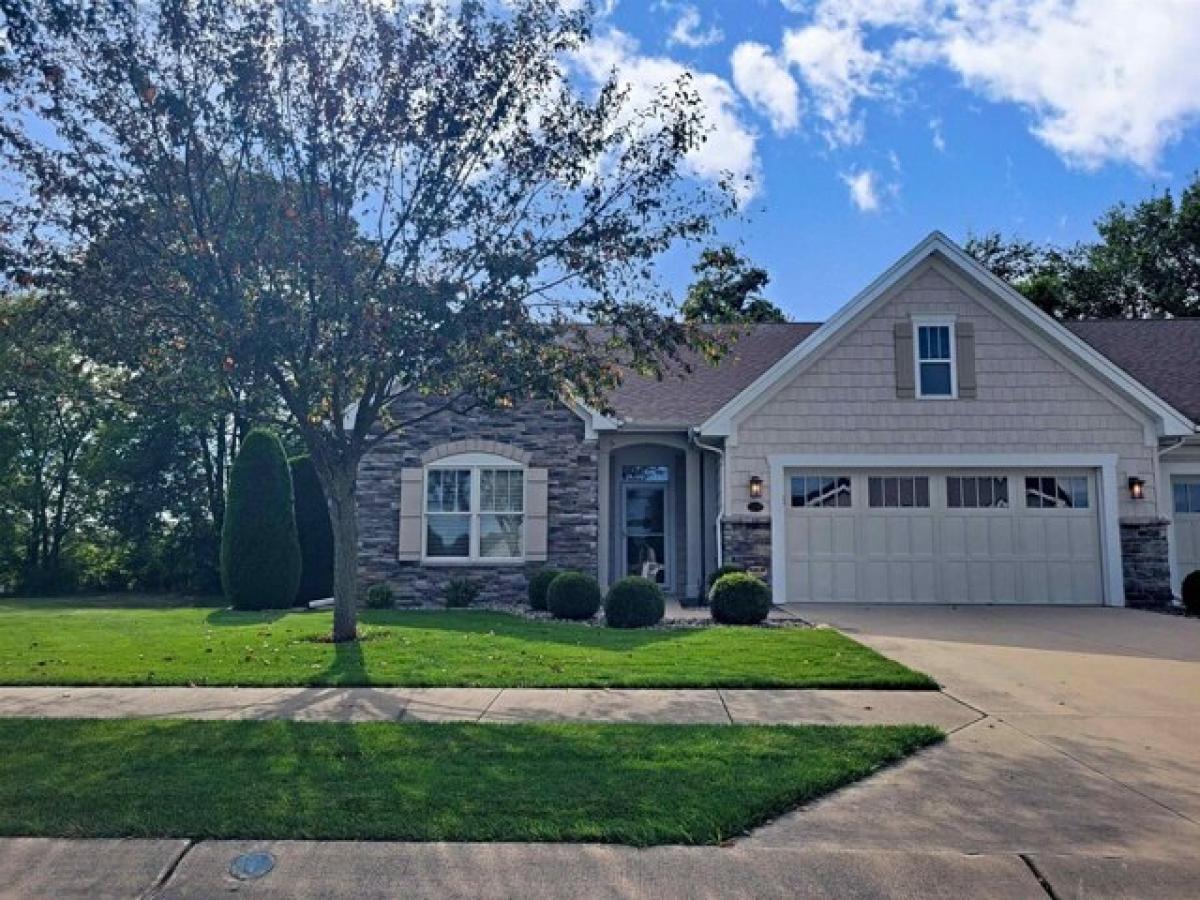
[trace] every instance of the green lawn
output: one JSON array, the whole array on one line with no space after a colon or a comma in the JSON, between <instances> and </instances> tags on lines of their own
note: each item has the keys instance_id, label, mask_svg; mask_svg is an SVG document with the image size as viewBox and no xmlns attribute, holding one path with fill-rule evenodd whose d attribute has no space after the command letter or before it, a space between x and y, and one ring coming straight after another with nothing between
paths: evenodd
<instances>
[{"instance_id":1,"label":"green lawn","mask_svg":"<svg viewBox=\"0 0 1200 900\"><path fill-rule=\"evenodd\" d=\"M0 684L117 685L362 685L528 687L534 686L936 688L934 681L888 659L834 631L797 628L720 628L625 631L554 622L536 622L503 613L476 611L409 611L363 612L359 642L338 646L324 641L332 623L330 613L254 613L188 606L170 608L124 597L65 600L0 600Z\"/></svg>"},{"instance_id":2,"label":"green lawn","mask_svg":"<svg viewBox=\"0 0 1200 900\"><path fill-rule=\"evenodd\" d=\"M718 843L838 787L861 778L942 737L930 727L731 727L714 726L318 724L309 723L11 719L0 721L0 834L28 836L363 839L426 841L602 841L637 845Z\"/></svg>"}]
</instances>

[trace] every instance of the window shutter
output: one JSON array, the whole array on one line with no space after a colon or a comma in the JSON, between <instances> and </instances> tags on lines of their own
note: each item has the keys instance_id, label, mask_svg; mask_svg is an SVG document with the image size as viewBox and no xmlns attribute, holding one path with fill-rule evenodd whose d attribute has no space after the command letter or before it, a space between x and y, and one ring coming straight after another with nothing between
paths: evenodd
<instances>
[{"instance_id":1,"label":"window shutter","mask_svg":"<svg viewBox=\"0 0 1200 900\"><path fill-rule=\"evenodd\" d=\"M418 467L401 469L400 511L399 526L398 553L397 558L402 561L420 561L422 553L423 500L423 470Z\"/></svg>"},{"instance_id":2,"label":"window shutter","mask_svg":"<svg viewBox=\"0 0 1200 900\"><path fill-rule=\"evenodd\" d=\"M895 372L897 397L903 399L911 399L915 397L915 371L913 349L913 327L911 322L897 322L894 327Z\"/></svg>"},{"instance_id":3,"label":"window shutter","mask_svg":"<svg viewBox=\"0 0 1200 900\"><path fill-rule=\"evenodd\" d=\"M531 561L546 561L548 554L548 470L544 468L528 468L525 472L525 558Z\"/></svg>"},{"instance_id":4,"label":"window shutter","mask_svg":"<svg viewBox=\"0 0 1200 900\"><path fill-rule=\"evenodd\" d=\"M975 339L973 322L961 322L956 325L956 353L958 397L964 399L975 399L977 395L977 387L975 357Z\"/></svg>"}]
</instances>

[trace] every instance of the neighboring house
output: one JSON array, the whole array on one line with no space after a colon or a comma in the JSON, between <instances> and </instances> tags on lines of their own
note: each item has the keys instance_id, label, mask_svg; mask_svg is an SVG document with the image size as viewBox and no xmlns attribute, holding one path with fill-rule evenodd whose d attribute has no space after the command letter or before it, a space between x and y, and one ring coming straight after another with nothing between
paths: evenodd
<instances>
[{"instance_id":1,"label":"neighboring house","mask_svg":"<svg viewBox=\"0 0 1200 900\"><path fill-rule=\"evenodd\" d=\"M742 563L770 580L776 601L1147 605L1167 602L1184 575L1200 562L1200 320L1057 323L935 232L823 324L757 325L745 330L718 366L696 360L692 373L659 381L630 375L611 398L612 417L561 403L536 403L469 416L436 415L366 457L360 473L361 579L391 583L402 598L431 599L453 575L476 577L493 600L523 599L529 574L544 565L594 572L606 584L628 573L649 575L680 599L700 597L706 576L720 563Z\"/></svg>"}]
</instances>

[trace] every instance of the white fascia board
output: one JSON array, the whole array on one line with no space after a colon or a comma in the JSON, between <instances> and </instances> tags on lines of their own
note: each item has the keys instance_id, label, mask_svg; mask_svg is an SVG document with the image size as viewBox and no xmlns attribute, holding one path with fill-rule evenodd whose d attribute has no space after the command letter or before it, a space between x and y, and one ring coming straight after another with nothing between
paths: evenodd
<instances>
[{"instance_id":1,"label":"white fascia board","mask_svg":"<svg viewBox=\"0 0 1200 900\"><path fill-rule=\"evenodd\" d=\"M597 438L598 433L618 430L621 422L611 417L607 416L569 396L563 398L563 402L577 415L585 422L585 439L591 441Z\"/></svg>"},{"instance_id":2,"label":"white fascia board","mask_svg":"<svg viewBox=\"0 0 1200 900\"><path fill-rule=\"evenodd\" d=\"M1045 314L1013 288L978 263L941 232L934 231L876 279L819 328L700 426L701 435L730 437L736 432L736 418L748 409L832 341L862 313L894 287L928 257L938 252L1033 327L1041 331L1056 344L1090 367L1112 386L1158 417L1162 436L1192 435L1200 430L1190 419L1129 375L1064 326Z\"/></svg>"}]
</instances>

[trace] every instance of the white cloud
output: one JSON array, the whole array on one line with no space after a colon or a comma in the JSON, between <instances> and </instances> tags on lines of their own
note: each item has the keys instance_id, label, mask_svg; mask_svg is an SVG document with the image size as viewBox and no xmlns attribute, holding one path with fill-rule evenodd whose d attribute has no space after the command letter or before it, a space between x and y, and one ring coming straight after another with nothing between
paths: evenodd
<instances>
[{"instance_id":1,"label":"white cloud","mask_svg":"<svg viewBox=\"0 0 1200 900\"><path fill-rule=\"evenodd\" d=\"M861 212L869 213L879 211L880 203L878 184L878 177L874 171L867 169L856 172L843 173L839 176L847 186L852 204Z\"/></svg>"},{"instance_id":2,"label":"white cloud","mask_svg":"<svg viewBox=\"0 0 1200 900\"><path fill-rule=\"evenodd\" d=\"M724 32L715 24L704 29L700 11L694 6L689 4L682 7L679 15L668 37L668 44L673 45L681 45L691 48L701 48L717 44L724 39Z\"/></svg>"},{"instance_id":3,"label":"white cloud","mask_svg":"<svg viewBox=\"0 0 1200 900\"><path fill-rule=\"evenodd\" d=\"M696 176L716 182L728 174L733 176L740 199L745 200L756 194L759 169L756 134L743 122L738 113L739 101L734 88L722 78L712 73L694 70L670 58L641 55L637 41L623 32L613 29L591 40L575 54L575 62L593 82L602 82L615 70L620 85L628 91L627 106L631 111L647 107L654 99L659 87L677 82L684 76L690 76L689 85L699 99L702 114L709 132L708 138L689 154L687 162Z\"/></svg>"},{"instance_id":4,"label":"white cloud","mask_svg":"<svg viewBox=\"0 0 1200 900\"><path fill-rule=\"evenodd\" d=\"M946 151L946 143L943 132L943 123L940 117L935 116L930 119L928 124L931 135L931 141L935 149L940 153Z\"/></svg>"},{"instance_id":5,"label":"white cloud","mask_svg":"<svg viewBox=\"0 0 1200 900\"><path fill-rule=\"evenodd\" d=\"M887 68L887 62L882 55L865 47L862 33L854 26L814 24L802 28L785 30L781 55L791 64L797 67L803 82L812 96L816 112L824 124L822 130L831 146L855 144L862 140L864 127L861 115L856 108L857 101L879 94L878 78Z\"/></svg>"},{"instance_id":6,"label":"white cloud","mask_svg":"<svg viewBox=\"0 0 1200 900\"><path fill-rule=\"evenodd\" d=\"M918 70L940 65L960 77L966 87L996 103L1014 103L1028 111L1031 132L1070 164L1089 169L1111 162L1126 162L1153 170L1166 147L1200 116L1200 4L1192 0L953 0L781 0L783 5L806 18L783 34L781 55L797 70L831 145L859 142L864 134L863 107L867 101L895 98L898 88ZM934 145L945 144L931 122Z\"/></svg>"},{"instance_id":7,"label":"white cloud","mask_svg":"<svg viewBox=\"0 0 1200 900\"><path fill-rule=\"evenodd\" d=\"M1071 163L1092 169L1110 160L1127 160L1149 170L1155 166L1163 148L1200 115L1200 10L1194 0L1145 0L1134 7L1126 0L1082 0L1070 6L1048 0L1031 0L1011 10L979 3L964 4L969 15L945 28L942 48L946 62L971 86L993 100L1019 103L1033 112L1032 132Z\"/></svg>"},{"instance_id":8,"label":"white cloud","mask_svg":"<svg viewBox=\"0 0 1200 900\"><path fill-rule=\"evenodd\" d=\"M797 129L800 119L800 102L798 86L785 65L764 45L745 41L735 48L730 59L734 85L753 107L768 117L775 132L781 134Z\"/></svg>"}]
</instances>

